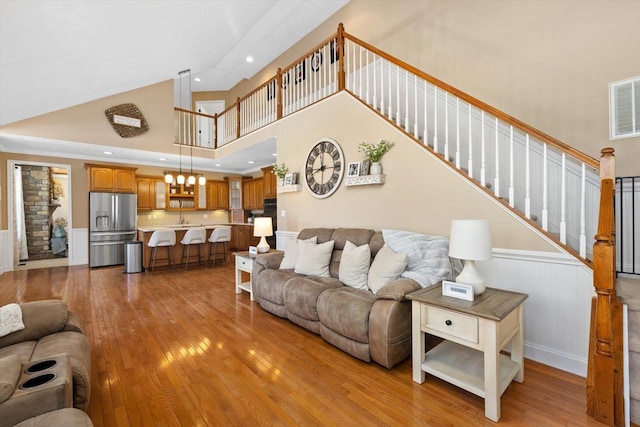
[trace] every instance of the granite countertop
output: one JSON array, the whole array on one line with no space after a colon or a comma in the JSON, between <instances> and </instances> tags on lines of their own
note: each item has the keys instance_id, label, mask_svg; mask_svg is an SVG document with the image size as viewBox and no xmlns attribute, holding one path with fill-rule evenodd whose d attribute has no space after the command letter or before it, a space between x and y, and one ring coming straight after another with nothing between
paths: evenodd
<instances>
[{"instance_id":1,"label":"granite countertop","mask_svg":"<svg viewBox=\"0 0 640 427\"><path fill-rule=\"evenodd\" d=\"M136 229L141 232L152 232L157 230L166 229L172 229L176 231L184 231L196 227L203 227L208 230L213 229L217 227L224 226L242 225L249 226L253 226L253 223L220 223L218 224L177 224L155 225L150 225L140 226Z\"/></svg>"}]
</instances>

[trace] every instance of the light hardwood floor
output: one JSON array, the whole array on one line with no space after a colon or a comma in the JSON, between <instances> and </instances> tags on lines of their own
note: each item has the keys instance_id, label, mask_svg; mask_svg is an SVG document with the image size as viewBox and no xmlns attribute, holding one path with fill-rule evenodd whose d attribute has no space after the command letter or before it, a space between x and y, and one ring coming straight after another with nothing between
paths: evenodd
<instances>
[{"instance_id":1,"label":"light hardwood floor","mask_svg":"<svg viewBox=\"0 0 640 427\"><path fill-rule=\"evenodd\" d=\"M207 425L244 426L332 426L388 425L393 426L488 426L496 424L484 417L483 399L429 376L422 386L412 382L410 358L391 370L359 361L326 343L318 336L266 312L245 293L235 295L233 268L229 266L170 270L158 270L154 273L124 274L121 266L91 270L87 267L64 267L8 272L0 276L0 304L55 298L64 300L83 319L92 349L92 394L88 412L95 426L203 426ZM503 396L501 426L601 426L586 415L585 379L526 360L524 384L512 383Z\"/></svg>"}]
</instances>

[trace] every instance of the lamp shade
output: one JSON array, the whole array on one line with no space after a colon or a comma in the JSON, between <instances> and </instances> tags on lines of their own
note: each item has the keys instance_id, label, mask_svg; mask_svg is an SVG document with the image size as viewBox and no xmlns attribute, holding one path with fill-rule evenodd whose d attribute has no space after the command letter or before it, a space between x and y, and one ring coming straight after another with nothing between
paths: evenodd
<instances>
[{"instance_id":1,"label":"lamp shade","mask_svg":"<svg viewBox=\"0 0 640 427\"><path fill-rule=\"evenodd\" d=\"M257 217L254 221L254 231L253 235L256 237L271 236L273 235L272 219L269 217Z\"/></svg>"},{"instance_id":2,"label":"lamp shade","mask_svg":"<svg viewBox=\"0 0 640 427\"><path fill-rule=\"evenodd\" d=\"M168 173L166 173L165 176L165 183L169 184L173 183L173 179L174 179L172 174Z\"/></svg>"},{"instance_id":3,"label":"lamp shade","mask_svg":"<svg viewBox=\"0 0 640 427\"><path fill-rule=\"evenodd\" d=\"M489 220L452 220L451 225L449 249L449 256L460 259L467 260L488 260L492 259L492 245Z\"/></svg>"},{"instance_id":4,"label":"lamp shade","mask_svg":"<svg viewBox=\"0 0 640 427\"><path fill-rule=\"evenodd\" d=\"M269 251L270 247L264 236L272 236L273 234L272 220L271 217L259 217L255 218L254 225L254 237L261 237L260 241L257 246L258 253L265 253Z\"/></svg>"}]
</instances>

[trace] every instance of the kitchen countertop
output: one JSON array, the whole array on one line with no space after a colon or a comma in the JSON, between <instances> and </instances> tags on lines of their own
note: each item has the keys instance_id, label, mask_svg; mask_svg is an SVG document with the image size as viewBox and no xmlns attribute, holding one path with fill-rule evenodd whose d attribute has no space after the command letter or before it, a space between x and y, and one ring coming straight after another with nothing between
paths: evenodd
<instances>
[{"instance_id":1,"label":"kitchen countertop","mask_svg":"<svg viewBox=\"0 0 640 427\"><path fill-rule=\"evenodd\" d=\"M182 231L187 230L191 228L198 227L203 227L206 229L213 229L217 227L224 226L242 225L247 226L253 226L253 223L222 223L218 224L178 224L156 225L139 226L137 230L141 232L152 232L157 230L166 229L172 229L178 231Z\"/></svg>"}]
</instances>

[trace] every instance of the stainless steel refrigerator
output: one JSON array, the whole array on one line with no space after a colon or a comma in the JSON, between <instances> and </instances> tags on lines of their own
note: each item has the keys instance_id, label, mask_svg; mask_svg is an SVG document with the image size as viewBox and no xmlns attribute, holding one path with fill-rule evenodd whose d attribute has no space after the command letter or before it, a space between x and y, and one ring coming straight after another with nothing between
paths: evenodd
<instances>
[{"instance_id":1,"label":"stainless steel refrigerator","mask_svg":"<svg viewBox=\"0 0 640 427\"><path fill-rule=\"evenodd\" d=\"M90 192L89 203L89 251L90 267L94 267L124 264L124 242L136 239L137 202L135 194Z\"/></svg>"}]
</instances>

